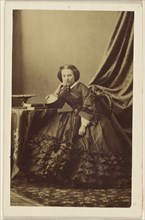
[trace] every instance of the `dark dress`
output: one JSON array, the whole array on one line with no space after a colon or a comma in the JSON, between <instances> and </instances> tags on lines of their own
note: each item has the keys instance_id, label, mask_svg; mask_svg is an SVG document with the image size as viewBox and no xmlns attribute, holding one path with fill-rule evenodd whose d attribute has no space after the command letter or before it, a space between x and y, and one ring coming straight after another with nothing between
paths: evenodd
<instances>
[{"instance_id":1,"label":"dark dress","mask_svg":"<svg viewBox=\"0 0 145 220\"><path fill-rule=\"evenodd\" d=\"M62 106L65 102L72 107L72 111L68 112L59 112L46 122L45 126L30 141L28 147L27 158L29 158L28 170L31 177L43 179L49 183L64 184L70 184L71 186L88 187L116 187L116 188L129 186L130 182L130 157L126 150L126 143L120 134L114 127L109 115L97 96L94 96L86 86L79 81L72 89L63 87L59 94L59 101ZM91 122L86 129L85 135L81 137L78 133L81 123L81 116Z\"/></svg>"}]
</instances>

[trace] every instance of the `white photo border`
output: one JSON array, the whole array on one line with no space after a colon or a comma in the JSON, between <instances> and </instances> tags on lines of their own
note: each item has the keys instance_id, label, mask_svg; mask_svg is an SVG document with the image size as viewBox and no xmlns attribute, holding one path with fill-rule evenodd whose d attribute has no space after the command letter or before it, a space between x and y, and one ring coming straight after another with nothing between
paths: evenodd
<instances>
[{"instance_id":1,"label":"white photo border","mask_svg":"<svg viewBox=\"0 0 145 220\"><path fill-rule=\"evenodd\" d=\"M57 1L12 1L10 0L5 2L4 15L4 54L4 91L3 95L4 99L4 106L3 110L4 114L4 122L3 129L4 133L3 156L3 214L4 218L29 218L35 217L35 218L62 217L72 218L75 217L80 218L87 217L90 219L91 217L100 218L133 218L141 218L143 202L142 204L143 184L142 186L143 176L142 166L143 160L143 90L143 32L142 28L143 24L143 8L142 1L121 1L98 1ZM133 101L133 142L132 185L132 204L130 208L100 208L64 207L14 207L10 206L10 155L11 133L10 135L11 127L11 109L12 75L12 31L13 23L12 16L13 10L25 10L23 9L40 10L80 10L113 11L134 11L135 15L134 30L134 65L133 86L134 90Z\"/></svg>"}]
</instances>

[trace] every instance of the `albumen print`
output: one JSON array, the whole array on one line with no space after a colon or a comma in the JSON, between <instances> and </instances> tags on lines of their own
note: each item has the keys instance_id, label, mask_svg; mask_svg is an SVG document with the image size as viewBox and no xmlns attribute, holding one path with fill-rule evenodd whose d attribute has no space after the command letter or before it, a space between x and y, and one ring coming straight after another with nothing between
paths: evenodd
<instances>
[{"instance_id":1,"label":"albumen print","mask_svg":"<svg viewBox=\"0 0 145 220\"><path fill-rule=\"evenodd\" d=\"M12 119L12 152L11 205L27 205L22 203L17 203L14 197L18 195L34 200L31 205L39 204L46 206L127 207L131 206L131 159L132 137L133 59L133 34L134 12L128 12L68 11L43 11L13 10L13 55L12 90L13 94ZM97 70L103 55L105 53L102 65L98 71ZM20 98L20 104L15 102Z\"/></svg>"},{"instance_id":2,"label":"albumen print","mask_svg":"<svg viewBox=\"0 0 145 220\"><path fill-rule=\"evenodd\" d=\"M28 207L34 211L31 215L37 217L37 208L54 213L50 216L69 216L72 210L81 210L75 213L77 217L90 216L94 217L102 216L109 217L114 210L113 217L119 217L119 210L126 210L120 216L133 216L130 211L136 209L136 215L140 216L141 210L141 203L136 201L135 195L141 195L141 171L135 175L134 169L136 162L140 160L137 167L141 166L141 145L138 151L138 159L135 159L137 140L133 133L138 133L138 143L141 144L141 134L136 129L142 122L134 119L136 114L135 109L138 105L141 114L141 101L137 100L136 90L138 81L142 81L136 73L137 69L136 60L136 47L135 42L137 38L135 10L111 8L84 7L83 9L72 6L56 8L50 4L50 8L37 7L12 7L11 14L11 56L9 55L11 66L11 81L9 81L11 89L9 107L10 132L9 157L9 196L9 214L13 210L23 210ZM140 190L134 194L136 187L135 177L138 177ZM60 210L66 215L56 213L55 209ZM108 209L106 216L101 212ZM141 47L138 47L138 54L141 54ZM96 209L101 213L97 216ZM22 216L27 216L25 212ZM50 213L44 215L48 217Z\"/></svg>"}]
</instances>

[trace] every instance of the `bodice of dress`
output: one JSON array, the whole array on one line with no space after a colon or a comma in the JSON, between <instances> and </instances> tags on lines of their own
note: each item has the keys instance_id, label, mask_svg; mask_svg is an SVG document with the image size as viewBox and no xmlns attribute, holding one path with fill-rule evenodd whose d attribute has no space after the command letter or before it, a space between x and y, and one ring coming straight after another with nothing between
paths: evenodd
<instances>
[{"instance_id":1,"label":"bodice of dress","mask_svg":"<svg viewBox=\"0 0 145 220\"><path fill-rule=\"evenodd\" d=\"M80 82L78 82L75 86L71 88L67 87L63 87L61 88L59 93L58 96L62 101L62 102L66 103L65 102L69 105L74 109L76 109L79 115L85 118L90 121L94 120L95 112L96 111L95 104L87 86Z\"/></svg>"},{"instance_id":2,"label":"bodice of dress","mask_svg":"<svg viewBox=\"0 0 145 220\"><path fill-rule=\"evenodd\" d=\"M77 109L78 111L82 108L83 104L83 102L81 94L80 95L74 87L72 90L68 88L62 95L61 97L63 97L64 101L68 104L74 109Z\"/></svg>"}]
</instances>

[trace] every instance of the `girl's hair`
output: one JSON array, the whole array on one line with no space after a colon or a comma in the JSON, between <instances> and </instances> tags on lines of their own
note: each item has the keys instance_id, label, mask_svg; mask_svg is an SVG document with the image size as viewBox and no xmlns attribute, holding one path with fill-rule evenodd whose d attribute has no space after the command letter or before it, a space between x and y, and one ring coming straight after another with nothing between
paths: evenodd
<instances>
[{"instance_id":1,"label":"girl's hair","mask_svg":"<svg viewBox=\"0 0 145 220\"><path fill-rule=\"evenodd\" d=\"M73 65L64 65L60 67L58 72L57 75L58 79L62 82L62 75L61 71L65 69L69 69L73 71L71 72L73 72L75 81L77 81L80 77L80 73L78 69Z\"/></svg>"}]
</instances>

